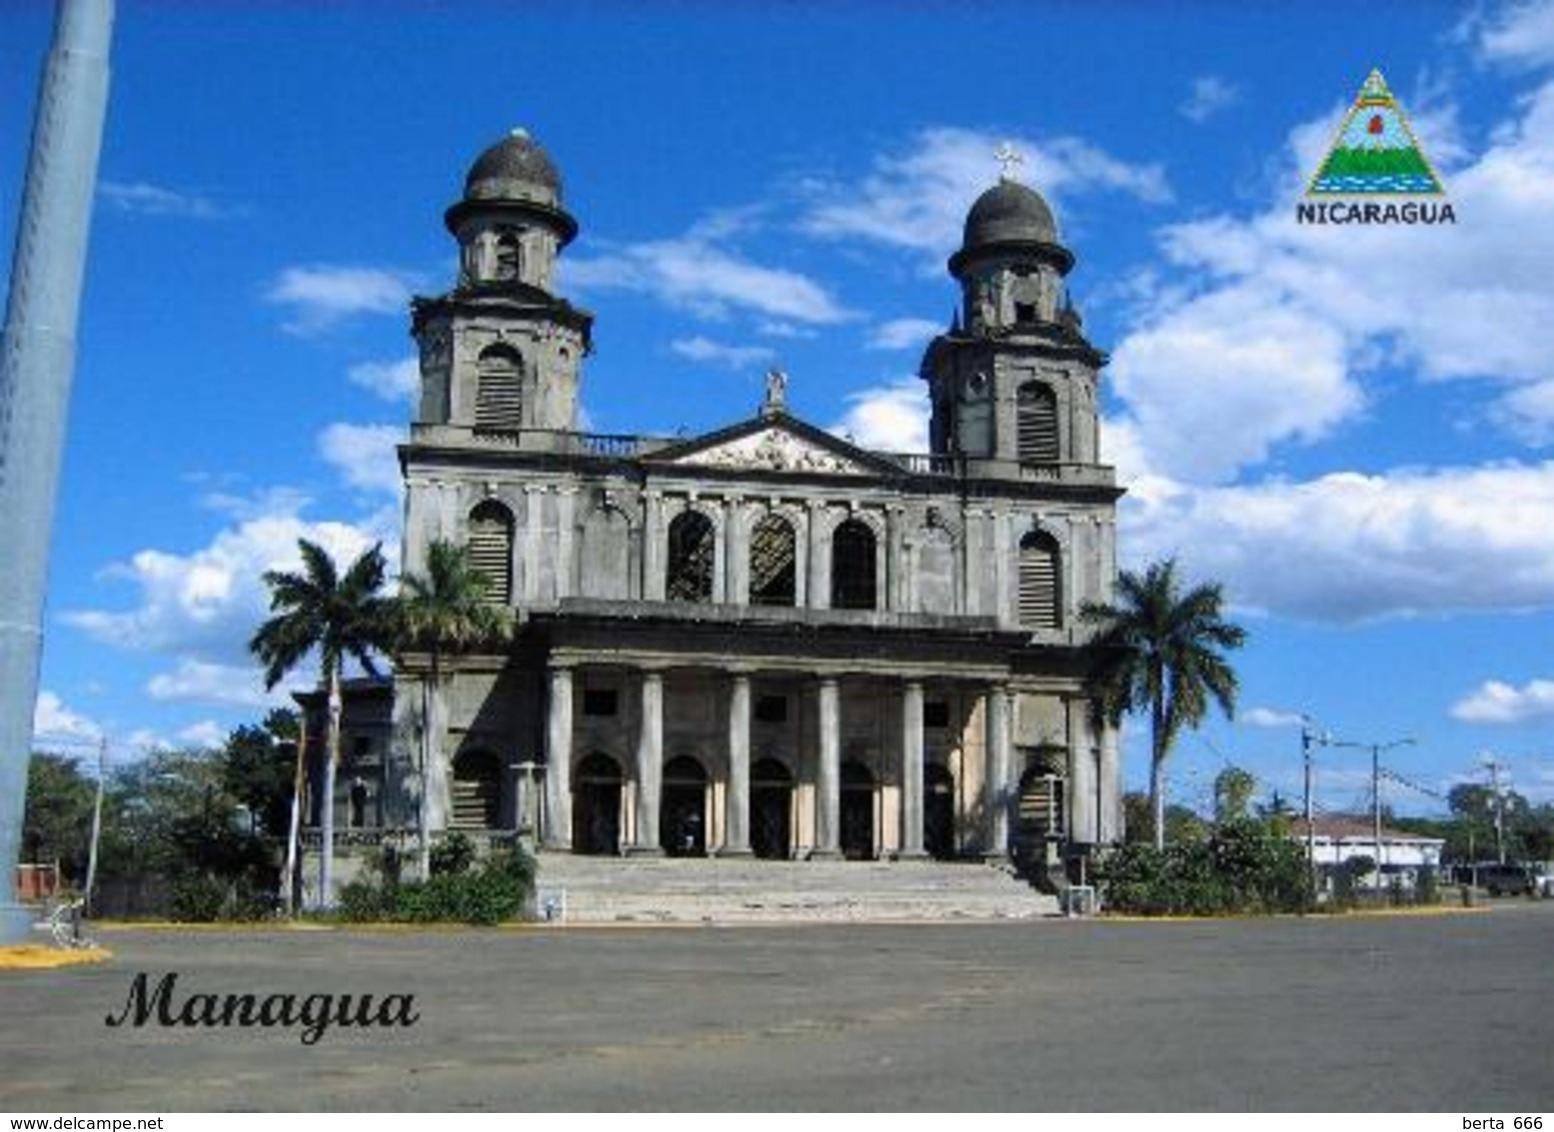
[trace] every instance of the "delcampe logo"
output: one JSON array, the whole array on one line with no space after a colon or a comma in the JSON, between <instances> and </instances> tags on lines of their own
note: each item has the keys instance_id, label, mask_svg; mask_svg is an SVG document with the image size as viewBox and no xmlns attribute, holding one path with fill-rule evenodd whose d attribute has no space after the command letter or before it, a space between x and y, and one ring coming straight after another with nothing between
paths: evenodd
<instances>
[{"instance_id":1,"label":"delcampe logo","mask_svg":"<svg viewBox=\"0 0 1554 1132\"><path fill-rule=\"evenodd\" d=\"M1297 221L1304 223L1331 224L1425 224L1456 223L1452 204L1446 200L1443 185L1416 138L1401 105L1388 88L1380 71L1374 69L1365 81L1322 162L1308 184L1305 198L1297 206Z\"/></svg>"}]
</instances>

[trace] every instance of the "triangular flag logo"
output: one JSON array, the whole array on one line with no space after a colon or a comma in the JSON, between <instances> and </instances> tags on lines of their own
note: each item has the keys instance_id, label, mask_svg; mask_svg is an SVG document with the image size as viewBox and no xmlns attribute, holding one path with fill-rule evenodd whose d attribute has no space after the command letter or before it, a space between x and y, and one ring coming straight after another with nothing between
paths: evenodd
<instances>
[{"instance_id":1,"label":"triangular flag logo","mask_svg":"<svg viewBox=\"0 0 1554 1132\"><path fill-rule=\"evenodd\" d=\"M1307 187L1307 196L1442 195L1445 190L1419 145L1400 104L1390 92L1379 70L1373 70L1363 85L1321 165Z\"/></svg>"}]
</instances>

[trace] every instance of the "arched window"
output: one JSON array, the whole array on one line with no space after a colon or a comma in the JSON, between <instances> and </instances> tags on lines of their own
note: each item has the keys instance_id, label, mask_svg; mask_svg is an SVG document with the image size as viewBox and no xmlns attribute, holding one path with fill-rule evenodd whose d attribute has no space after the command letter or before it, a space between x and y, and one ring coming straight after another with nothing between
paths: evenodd
<instances>
[{"instance_id":1,"label":"arched window","mask_svg":"<svg viewBox=\"0 0 1554 1132\"><path fill-rule=\"evenodd\" d=\"M470 562L475 571L484 576L488 583L487 599L494 604L505 605L511 601L512 560L514 536L514 521L511 512L497 500L485 500L470 512L468 548Z\"/></svg>"},{"instance_id":2,"label":"arched window","mask_svg":"<svg viewBox=\"0 0 1554 1132\"><path fill-rule=\"evenodd\" d=\"M832 542L832 607L838 609L875 609L877 602L876 567L876 540L872 529L861 520L851 519L840 524L834 532Z\"/></svg>"},{"instance_id":3,"label":"arched window","mask_svg":"<svg viewBox=\"0 0 1554 1132\"><path fill-rule=\"evenodd\" d=\"M751 534L749 554L749 602L754 605L793 606L796 601L796 538L792 525L780 515L767 515L755 524Z\"/></svg>"},{"instance_id":4,"label":"arched window","mask_svg":"<svg viewBox=\"0 0 1554 1132\"><path fill-rule=\"evenodd\" d=\"M456 756L453 766L452 801L452 827L464 829L494 829L498 827L500 808L500 760L490 751L467 751Z\"/></svg>"},{"instance_id":5,"label":"arched window","mask_svg":"<svg viewBox=\"0 0 1554 1132\"><path fill-rule=\"evenodd\" d=\"M1024 536L1019 547L1018 582L1018 608L1020 624L1033 629L1056 629L1061 627L1061 555L1056 541L1046 532L1033 531Z\"/></svg>"},{"instance_id":6,"label":"arched window","mask_svg":"<svg viewBox=\"0 0 1554 1132\"><path fill-rule=\"evenodd\" d=\"M496 241L496 279L502 281L510 281L519 279L521 248L517 236L510 232L503 232Z\"/></svg>"},{"instance_id":7,"label":"arched window","mask_svg":"<svg viewBox=\"0 0 1554 1132\"><path fill-rule=\"evenodd\" d=\"M715 533L712 522L698 511L685 511L676 517L669 525L665 591L668 601L709 602L712 596L715 548Z\"/></svg>"},{"instance_id":8,"label":"arched window","mask_svg":"<svg viewBox=\"0 0 1554 1132\"><path fill-rule=\"evenodd\" d=\"M520 430L522 418L522 364L519 355L509 347L496 345L487 348L480 356L477 368L477 387L475 411L475 427L477 431L510 432Z\"/></svg>"},{"instance_id":9,"label":"arched window","mask_svg":"<svg viewBox=\"0 0 1554 1132\"><path fill-rule=\"evenodd\" d=\"M1021 386L1017 393L1017 456L1021 462L1056 463L1060 458L1058 419L1055 393L1049 386L1036 382L1030 382Z\"/></svg>"}]
</instances>

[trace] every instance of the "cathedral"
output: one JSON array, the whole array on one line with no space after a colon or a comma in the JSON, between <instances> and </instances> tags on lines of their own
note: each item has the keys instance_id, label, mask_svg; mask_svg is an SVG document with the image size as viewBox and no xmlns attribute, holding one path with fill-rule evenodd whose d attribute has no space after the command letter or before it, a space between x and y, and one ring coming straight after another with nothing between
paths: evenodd
<instances>
[{"instance_id":1,"label":"cathedral","mask_svg":"<svg viewBox=\"0 0 1554 1132\"><path fill-rule=\"evenodd\" d=\"M557 260L578 232L555 165L535 141L518 130L477 157L444 220L459 249L458 280L445 295L414 300L410 322L421 360L419 401L400 455L406 493L402 571L420 573L433 540L460 543L516 626L503 648L445 657L439 694L422 697L430 657L403 657L391 681L356 684L348 698L336 822L344 843L412 837L424 788L431 829L530 841L545 854L737 856L783 859L1012 859L1037 877L1058 876L1095 848L1121 840L1121 776L1116 733L1098 723L1083 688L1081 605L1112 597L1118 486L1099 452L1098 385L1106 356L1088 342L1064 285L1074 261L1042 196L1007 175L973 202L948 269L961 293L957 317L927 348L919 370L931 400L930 452L869 452L790 413L784 374L773 371L749 417L695 438L592 434L579 428L579 394L594 318L560 293ZM420 756L428 727L433 757L423 776Z\"/></svg>"}]
</instances>

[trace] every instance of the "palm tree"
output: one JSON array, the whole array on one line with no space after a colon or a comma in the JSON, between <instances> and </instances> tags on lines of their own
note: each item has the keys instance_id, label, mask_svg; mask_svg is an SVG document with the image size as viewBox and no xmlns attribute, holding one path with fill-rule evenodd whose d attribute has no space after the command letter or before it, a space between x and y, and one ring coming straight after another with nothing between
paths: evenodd
<instances>
[{"instance_id":1,"label":"palm tree","mask_svg":"<svg viewBox=\"0 0 1554 1132\"><path fill-rule=\"evenodd\" d=\"M271 570L262 575L271 592L271 617L261 625L250 641L250 649L265 666L266 689L270 689L316 649L320 657L320 683L326 690L328 707L322 815L322 849L319 879L322 906L330 906L334 845L334 788L339 757L342 667L347 656L356 659L371 676L379 673L371 655L389 643L389 601L379 595L386 570L380 543L361 554L341 576L329 554L315 543L299 538L302 572Z\"/></svg>"},{"instance_id":2,"label":"palm tree","mask_svg":"<svg viewBox=\"0 0 1554 1132\"><path fill-rule=\"evenodd\" d=\"M1156 849L1164 846L1162 772L1171 747L1183 727L1195 727L1204 719L1211 697L1228 717L1232 715L1239 682L1221 650L1237 649L1246 641L1246 630L1222 618L1223 593L1220 584L1202 584L1182 594L1178 583L1174 558L1149 565L1141 575L1125 570L1118 575L1116 603L1085 603L1080 616L1098 629L1090 644L1089 689L1103 720L1117 727L1127 712L1148 710L1152 729L1150 800Z\"/></svg>"},{"instance_id":3,"label":"palm tree","mask_svg":"<svg viewBox=\"0 0 1554 1132\"><path fill-rule=\"evenodd\" d=\"M401 655L414 649L428 655L429 673L422 679L421 786L418 813L418 847L420 876L429 876L428 798L437 757L434 746L441 733L434 708L440 700L444 657L450 651L459 652L502 638L510 628L509 610L491 603L489 579L472 565L466 547L440 538L428 544L425 574L405 574L396 608L396 651Z\"/></svg>"}]
</instances>

